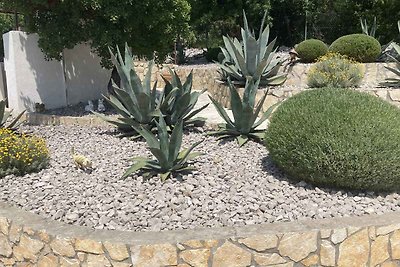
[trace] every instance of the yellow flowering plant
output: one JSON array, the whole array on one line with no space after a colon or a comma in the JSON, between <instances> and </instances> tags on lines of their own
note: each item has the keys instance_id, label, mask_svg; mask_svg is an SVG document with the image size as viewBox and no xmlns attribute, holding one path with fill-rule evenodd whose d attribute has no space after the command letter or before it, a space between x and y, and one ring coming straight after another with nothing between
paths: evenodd
<instances>
[{"instance_id":1,"label":"yellow flowering plant","mask_svg":"<svg viewBox=\"0 0 400 267\"><path fill-rule=\"evenodd\" d=\"M308 86L311 88L320 88L324 87L343 88L355 87L359 86L364 75L363 66L359 63L351 59L346 56L335 53L328 53L328 54L319 58L318 62L313 65L307 75L308 81Z\"/></svg>"},{"instance_id":2,"label":"yellow flowering plant","mask_svg":"<svg viewBox=\"0 0 400 267\"><path fill-rule=\"evenodd\" d=\"M0 178L10 174L23 175L27 173L39 171L47 166L49 162L49 153L44 139L32 135L20 134L12 131L12 130L4 128L0 128Z\"/></svg>"}]
</instances>

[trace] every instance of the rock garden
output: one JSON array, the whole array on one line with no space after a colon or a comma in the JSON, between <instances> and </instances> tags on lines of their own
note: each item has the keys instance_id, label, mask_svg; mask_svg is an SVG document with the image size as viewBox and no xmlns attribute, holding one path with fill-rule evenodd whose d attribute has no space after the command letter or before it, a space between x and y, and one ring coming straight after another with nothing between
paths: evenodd
<instances>
[{"instance_id":1,"label":"rock garden","mask_svg":"<svg viewBox=\"0 0 400 267\"><path fill-rule=\"evenodd\" d=\"M205 92L193 87L193 73L181 78L174 70L161 77L166 85L161 90L152 81L153 61L148 62L147 71L141 79L135 70L132 53L127 45L122 52L118 49L110 56L121 80L114 81L111 94L105 97L108 113L91 113L106 122L108 126L89 127L81 126L39 126L19 125L20 115L12 121L4 101L0 102L1 127L0 156L0 200L47 218L71 224L100 229L140 231L158 231L207 227L252 225L265 223L379 214L400 210L400 196L398 192L400 161L399 154L400 113L398 108L376 97L350 89L360 85L364 73L359 62L373 62L380 54L380 44L371 36L364 34L344 36L333 43L330 48L319 40L308 40L298 45L295 52L301 61L314 62L308 74L309 90L266 108L264 103L268 97L268 89L261 91L259 87L283 86L288 75L281 68L286 58L274 52L275 40L264 43L269 37L269 27L262 26L257 38L246 24L242 30L242 41L226 36L220 57L220 79L229 91L229 111L211 95L208 100ZM214 125L198 115L211 107L212 113L220 115L220 124ZM399 87L399 77L382 81L381 86ZM399 75L399 69L388 67L395 75ZM393 43L394 50L400 52L399 46ZM240 95L236 87L242 87Z\"/></svg>"}]
</instances>

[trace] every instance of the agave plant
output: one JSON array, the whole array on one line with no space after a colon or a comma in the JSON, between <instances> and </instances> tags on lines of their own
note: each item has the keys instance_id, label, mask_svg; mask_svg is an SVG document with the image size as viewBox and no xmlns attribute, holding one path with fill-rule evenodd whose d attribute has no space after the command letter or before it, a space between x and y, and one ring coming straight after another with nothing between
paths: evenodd
<instances>
[{"instance_id":1,"label":"agave plant","mask_svg":"<svg viewBox=\"0 0 400 267\"><path fill-rule=\"evenodd\" d=\"M156 123L158 131L158 138L149 130L142 126L135 130L138 132L144 137L152 154L153 154L156 159L154 160L141 157L133 158L134 163L125 173L122 178L126 178L138 170L143 170L143 177L147 178L155 174L160 174L162 180L165 180L173 173L195 170L194 168L188 165L188 161L202 154L197 152L193 152L191 151L203 141L200 141L195 143L187 149L180 151L183 134L183 122L181 119L174 128L170 136L168 133L168 128L165 121L161 115L159 121L160 122Z\"/></svg>"},{"instance_id":2,"label":"agave plant","mask_svg":"<svg viewBox=\"0 0 400 267\"><path fill-rule=\"evenodd\" d=\"M197 114L206 108L210 104L207 104L195 110L193 110L197 102L200 95L206 91L206 89L200 92L192 92L193 76L192 70L183 85L176 72L168 68L172 78L171 82L170 82L162 76L166 84L160 98L159 105L159 109L165 120L167 125L172 127L178 123L178 121L183 120L184 125L203 125L206 119L199 117L194 118Z\"/></svg>"},{"instance_id":3,"label":"agave plant","mask_svg":"<svg viewBox=\"0 0 400 267\"><path fill-rule=\"evenodd\" d=\"M385 82L380 83L381 86L396 87L400 87L400 61L394 57L389 54L388 56L390 56L394 61L396 65L396 68L385 66L385 68L397 75L397 78L387 78L385 81ZM397 44L393 42L392 45L399 56L400 54L400 46ZM400 30L400 21L399 23L399 32Z\"/></svg>"},{"instance_id":4,"label":"agave plant","mask_svg":"<svg viewBox=\"0 0 400 267\"><path fill-rule=\"evenodd\" d=\"M233 137L235 136L240 146L244 145L249 139L253 139L259 141L263 139L264 135L264 130L257 129L262 123L268 119L276 105L271 106L268 110L263 113L259 120L258 117L268 93L268 89L255 106L255 99L259 83L258 79L249 78L246 83L246 86L244 90L243 98L241 98L237 90L229 79L228 83L230 91L230 100L233 116L233 120L232 120L219 102L211 97L210 98L220 116L224 119L226 123L221 125L217 131L210 132L209 134L221 136L219 139Z\"/></svg>"},{"instance_id":5,"label":"agave plant","mask_svg":"<svg viewBox=\"0 0 400 267\"><path fill-rule=\"evenodd\" d=\"M125 46L125 55L124 60L118 47L117 48L117 54L113 54L110 48L111 59L117 70L121 80L119 88L113 81L114 96L113 94L108 97L104 96L105 100L117 111L120 116L121 117L115 118L110 117L94 112L97 116L108 122L117 126L122 131L128 135L135 134L135 129L141 126L151 129L155 126L155 119L157 107L157 81L151 87L151 74L154 63L154 61L148 61L148 68L143 83L141 81L134 68L133 57L127 44Z\"/></svg>"},{"instance_id":6,"label":"agave plant","mask_svg":"<svg viewBox=\"0 0 400 267\"><path fill-rule=\"evenodd\" d=\"M244 28L241 29L242 41L240 41L236 38L232 38L228 36L224 36L223 39L225 47L221 47L223 58L220 58L218 65L221 69L222 80L226 82L229 76L235 84L245 84L247 77L251 76L254 80L261 79L260 85L282 85L286 80L287 74L278 74L280 68L285 60L276 55L277 48L274 49L276 38L268 44L270 31L269 26L264 27L266 12L263 18L260 29L259 37L257 40L254 33L249 28L245 12L243 12L244 16Z\"/></svg>"},{"instance_id":7,"label":"agave plant","mask_svg":"<svg viewBox=\"0 0 400 267\"><path fill-rule=\"evenodd\" d=\"M8 123L7 125L7 123L11 117L12 111L7 111L6 108L6 101L4 100L0 100L0 128L7 128L11 130L16 130L19 126L21 124L20 119L25 112L25 111L22 112Z\"/></svg>"},{"instance_id":8,"label":"agave plant","mask_svg":"<svg viewBox=\"0 0 400 267\"><path fill-rule=\"evenodd\" d=\"M374 19L374 20L372 25L370 29L366 19L364 19L364 20L360 18L360 22L362 30L363 33L367 35L375 38L376 31L377 27L377 21L375 16Z\"/></svg>"}]
</instances>

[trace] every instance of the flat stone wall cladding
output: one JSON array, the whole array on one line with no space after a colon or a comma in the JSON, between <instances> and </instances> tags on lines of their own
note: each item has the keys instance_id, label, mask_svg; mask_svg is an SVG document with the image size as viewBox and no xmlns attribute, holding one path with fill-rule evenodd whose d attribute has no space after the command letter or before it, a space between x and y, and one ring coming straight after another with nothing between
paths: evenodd
<instances>
[{"instance_id":1,"label":"flat stone wall cladding","mask_svg":"<svg viewBox=\"0 0 400 267\"><path fill-rule=\"evenodd\" d=\"M146 232L142 233L92 230L84 227L72 226L43 219L37 216L0 203L0 266L37 266L41 267L62 266L68 267L89 266L97 267L106 266L126 267L130 266L145 267L250 267L272 266L279 267L314 266L336 266L351 267L370 266L389 267L400 266L400 213L392 213L354 218L285 223L235 228L206 229L162 232L158 233Z\"/></svg>"}]
</instances>

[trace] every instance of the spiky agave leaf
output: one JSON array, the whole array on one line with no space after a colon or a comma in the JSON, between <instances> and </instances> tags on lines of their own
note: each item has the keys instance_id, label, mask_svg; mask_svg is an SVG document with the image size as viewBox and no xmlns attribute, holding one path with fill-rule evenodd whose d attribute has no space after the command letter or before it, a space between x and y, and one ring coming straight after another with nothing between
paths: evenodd
<instances>
[{"instance_id":1,"label":"spiky agave leaf","mask_svg":"<svg viewBox=\"0 0 400 267\"><path fill-rule=\"evenodd\" d=\"M20 120L23 115L25 112L25 110L20 113L13 119L7 124L7 123L11 117L12 113L12 109L11 111L7 111L6 108L6 101L4 100L0 100L0 128L6 128L14 131L15 130L19 127L22 122Z\"/></svg>"},{"instance_id":2,"label":"spiky agave leaf","mask_svg":"<svg viewBox=\"0 0 400 267\"><path fill-rule=\"evenodd\" d=\"M395 78L388 78L383 82L380 83L381 86L394 87L400 87L400 61L398 60L394 57L389 55L393 60L396 64L396 68L388 67L390 66L386 66L384 67L393 73L398 77ZM400 46L397 44L393 42L392 45L398 55L400 55ZM400 23L399 25L399 32L400 30Z\"/></svg>"}]
</instances>

